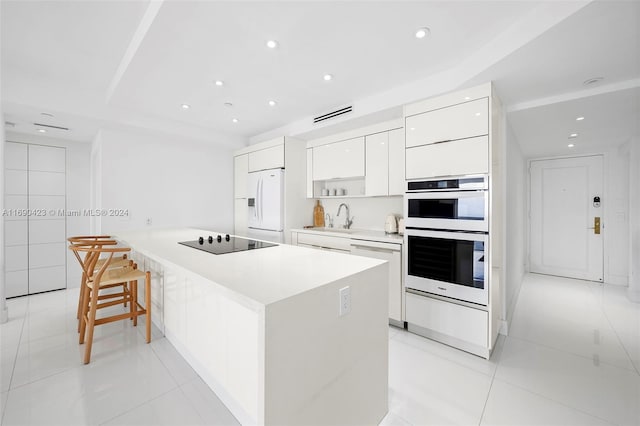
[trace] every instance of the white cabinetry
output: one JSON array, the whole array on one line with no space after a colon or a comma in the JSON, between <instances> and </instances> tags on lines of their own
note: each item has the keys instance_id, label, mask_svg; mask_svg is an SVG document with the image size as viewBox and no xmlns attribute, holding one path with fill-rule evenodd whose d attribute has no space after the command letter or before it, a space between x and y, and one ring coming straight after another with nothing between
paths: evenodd
<instances>
[{"instance_id":1,"label":"white cabinetry","mask_svg":"<svg viewBox=\"0 0 640 426\"><path fill-rule=\"evenodd\" d=\"M5 171L6 175L5 194L5 204L8 214L5 218L5 228L8 234L4 241L6 257L5 256L7 297L12 297L52 290L66 288L66 221L64 212L66 205L66 148L7 142L5 152Z\"/></svg>"},{"instance_id":2,"label":"white cabinetry","mask_svg":"<svg viewBox=\"0 0 640 426\"><path fill-rule=\"evenodd\" d=\"M434 296L409 288L406 297L406 319L409 330L487 358L495 344L500 325L501 299L501 284L504 280L502 240L503 224L502 189L504 185L501 169L504 161L502 114L500 101L495 94L491 83L485 84L414 103L404 107L406 144L406 178L410 180L438 177L485 174L489 176L488 204L488 228L487 243L490 248L490 256L484 257L489 263L485 281L489 294L487 306L482 307L454 299ZM429 259L422 259L424 268L429 267Z\"/></svg>"},{"instance_id":3,"label":"white cabinetry","mask_svg":"<svg viewBox=\"0 0 640 426\"><path fill-rule=\"evenodd\" d=\"M403 295L404 289L402 283L402 245L400 244L351 239L350 243L351 247L351 254L356 255L389 261L388 290L388 299L389 319L394 321L396 325L403 325Z\"/></svg>"},{"instance_id":4,"label":"white cabinetry","mask_svg":"<svg viewBox=\"0 0 640 426\"><path fill-rule=\"evenodd\" d=\"M405 152L404 129L400 128L388 132L389 159L388 176L388 195L404 195L405 191Z\"/></svg>"},{"instance_id":5,"label":"white cabinetry","mask_svg":"<svg viewBox=\"0 0 640 426\"><path fill-rule=\"evenodd\" d=\"M291 244L322 250L338 252L384 260L389 261L388 290L388 306L390 323L399 326L404 326L404 293L402 269L402 243L378 241L371 239L361 239L357 236L337 235L328 230L329 235L321 235L317 232L292 231Z\"/></svg>"},{"instance_id":6,"label":"white cabinetry","mask_svg":"<svg viewBox=\"0 0 640 426\"><path fill-rule=\"evenodd\" d=\"M248 213L247 200L247 180L249 160L249 154L242 154L234 157L234 234L239 235L245 235L247 228L247 217Z\"/></svg>"},{"instance_id":7,"label":"white cabinetry","mask_svg":"<svg viewBox=\"0 0 640 426\"><path fill-rule=\"evenodd\" d=\"M406 147L408 148L422 145L455 140L488 134L488 97L442 108L406 117Z\"/></svg>"},{"instance_id":8,"label":"white cabinetry","mask_svg":"<svg viewBox=\"0 0 640 426\"><path fill-rule=\"evenodd\" d=\"M406 296L406 318L408 325L408 330L427 336L459 348L489 358L489 337L488 328L489 320L487 311L476 309L437 299L426 297L408 292Z\"/></svg>"},{"instance_id":9,"label":"white cabinetry","mask_svg":"<svg viewBox=\"0 0 640 426\"><path fill-rule=\"evenodd\" d=\"M248 171L251 172L262 170L277 168L285 168L284 161L285 161L284 150L284 142L275 146L257 150L248 153Z\"/></svg>"},{"instance_id":10,"label":"white cabinetry","mask_svg":"<svg viewBox=\"0 0 640 426\"><path fill-rule=\"evenodd\" d=\"M388 131L376 134L365 136L366 148L366 164L365 187L365 195L370 196L385 196L389 194L389 136Z\"/></svg>"},{"instance_id":11,"label":"white cabinetry","mask_svg":"<svg viewBox=\"0 0 640 426\"><path fill-rule=\"evenodd\" d=\"M357 177L365 175L364 136L351 139L319 146L313 148L313 180L324 180Z\"/></svg>"},{"instance_id":12,"label":"white cabinetry","mask_svg":"<svg viewBox=\"0 0 640 426\"><path fill-rule=\"evenodd\" d=\"M473 174L484 174L489 172L489 149L487 135L473 138L464 139L443 143L432 144L406 149L406 179L417 179L427 177L450 176Z\"/></svg>"},{"instance_id":13,"label":"white cabinetry","mask_svg":"<svg viewBox=\"0 0 640 426\"><path fill-rule=\"evenodd\" d=\"M403 129L396 129L389 131L365 136L366 150L365 196L378 196L403 195L405 190L405 157L404 134Z\"/></svg>"},{"instance_id":14,"label":"white cabinetry","mask_svg":"<svg viewBox=\"0 0 640 426\"><path fill-rule=\"evenodd\" d=\"M248 163L249 157L248 153L243 155L234 156L234 198L238 199L247 197L247 175L249 171Z\"/></svg>"},{"instance_id":15,"label":"white cabinetry","mask_svg":"<svg viewBox=\"0 0 640 426\"><path fill-rule=\"evenodd\" d=\"M450 106L434 103L428 104L424 107L430 109L424 112L406 116L405 120L406 146L406 179L415 179L432 177L487 173L489 172L489 94L484 97ZM420 107L410 106L406 109L413 110Z\"/></svg>"}]
</instances>

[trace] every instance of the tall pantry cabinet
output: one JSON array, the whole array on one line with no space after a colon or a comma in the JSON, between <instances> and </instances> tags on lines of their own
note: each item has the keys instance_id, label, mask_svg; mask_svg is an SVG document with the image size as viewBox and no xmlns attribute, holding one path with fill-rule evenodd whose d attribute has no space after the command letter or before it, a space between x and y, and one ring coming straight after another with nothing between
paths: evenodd
<instances>
[{"instance_id":1,"label":"tall pantry cabinet","mask_svg":"<svg viewBox=\"0 0 640 426\"><path fill-rule=\"evenodd\" d=\"M5 224L5 266L6 294L8 298L58 289L66 288L66 148L10 142L6 142L5 151L5 209L3 213Z\"/></svg>"}]
</instances>

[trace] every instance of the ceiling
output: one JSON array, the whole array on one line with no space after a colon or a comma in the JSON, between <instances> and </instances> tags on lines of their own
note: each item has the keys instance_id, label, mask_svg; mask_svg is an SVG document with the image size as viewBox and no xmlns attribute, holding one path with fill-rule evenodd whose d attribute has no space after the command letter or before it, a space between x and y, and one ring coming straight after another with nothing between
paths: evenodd
<instances>
[{"instance_id":1,"label":"ceiling","mask_svg":"<svg viewBox=\"0 0 640 426\"><path fill-rule=\"evenodd\" d=\"M585 2L505 1L379 1L293 2L271 1L21 1L3 0L0 5L2 57L2 98L5 120L16 124L7 130L35 134L38 123L69 127L68 131L48 129L49 136L88 141L104 126L134 126L221 144L241 147L253 136L278 132L309 137L400 115L402 102L493 80L508 112L509 122L526 156L564 155L568 134L578 132L573 151L598 149L637 137L638 91L640 84L640 1ZM311 118L344 105L354 105L354 115L314 128ZM430 35L420 40L413 36L419 27L430 27ZM605 79L587 88L581 82L594 76ZM266 40L278 40L277 49L266 48ZM322 78L327 72L335 77L329 82ZM577 115L586 116L581 123L574 122Z\"/></svg>"}]
</instances>

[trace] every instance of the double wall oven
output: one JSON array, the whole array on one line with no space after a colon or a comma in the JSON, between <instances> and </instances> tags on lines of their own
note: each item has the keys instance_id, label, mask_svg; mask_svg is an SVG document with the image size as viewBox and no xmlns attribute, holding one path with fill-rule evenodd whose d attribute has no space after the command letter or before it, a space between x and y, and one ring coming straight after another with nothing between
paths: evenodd
<instances>
[{"instance_id":1,"label":"double wall oven","mask_svg":"<svg viewBox=\"0 0 640 426\"><path fill-rule=\"evenodd\" d=\"M408 181L405 197L405 245L406 249L405 274L405 288L419 292L427 293L485 306L488 304L488 270L489 260L488 233L489 229L488 216L488 175L475 175L448 178Z\"/></svg>"}]
</instances>

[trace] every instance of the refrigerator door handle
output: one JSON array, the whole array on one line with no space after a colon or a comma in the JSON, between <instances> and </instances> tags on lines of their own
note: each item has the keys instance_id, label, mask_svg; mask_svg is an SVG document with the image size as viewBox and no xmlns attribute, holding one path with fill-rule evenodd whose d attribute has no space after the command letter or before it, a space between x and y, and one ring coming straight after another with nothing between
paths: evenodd
<instances>
[{"instance_id":1,"label":"refrigerator door handle","mask_svg":"<svg viewBox=\"0 0 640 426\"><path fill-rule=\"evenodd\" d=\"M263 191L264 185L264 180L261 176L260 181L260 203L259 207L260 209L260 224L263 225L264 218L263 214L264 214L263 208L264 200L264 195Z\"/></svg>"}]
</instances>

